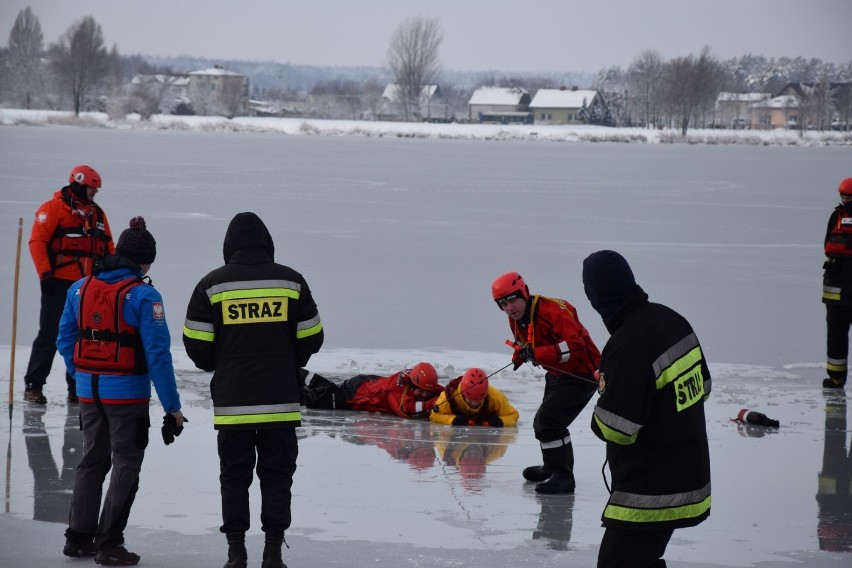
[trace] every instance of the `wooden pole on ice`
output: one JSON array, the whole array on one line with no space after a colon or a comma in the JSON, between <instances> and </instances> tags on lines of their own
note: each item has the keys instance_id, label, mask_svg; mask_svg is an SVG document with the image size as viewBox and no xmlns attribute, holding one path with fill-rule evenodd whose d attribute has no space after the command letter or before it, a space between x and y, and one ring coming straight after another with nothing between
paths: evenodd
<instances>
[{"instance_id":1,"label":"wooden pole on ice","mask_svg":"<svg viewBox=\"0 0 852 568\"><path fill-rule=\"evenodd\" d=\"M16 347L17 314L18 308L18 292L21 250L23 223L23 218L19 218L17 234L17 244L15 268L14 274L12 323L10 365L9 384L9 397L8 402L9 410L10 430L11 432L14 393L14 378Z\"/></svg>"}]
</instances>

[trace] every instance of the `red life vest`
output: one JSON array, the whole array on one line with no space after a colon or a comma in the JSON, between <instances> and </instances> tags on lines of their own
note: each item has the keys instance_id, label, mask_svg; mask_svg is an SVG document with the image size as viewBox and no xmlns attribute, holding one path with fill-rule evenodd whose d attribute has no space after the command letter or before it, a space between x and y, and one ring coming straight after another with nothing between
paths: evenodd
<instances>
[{"instance_id":1,"label":"red life vest","mask_svg":"<svg viewBox=\"0 0 852 568\"><path fill-rule=\"evenodd\" d=\"M78 338L73 358L76 369L93 374L132 375L147 374L147 367L138 330L124 321L123 314L124 301L132 288L144 283L140 278L132 278L111 283L89 276L82 285L79 292Z\"/></svg>"},{"instance_id":2,"label":"red life vest","mask_svg":"<svg viewBox=\"0 0 852 568\"><path fill-rule=\"evenodd\" d=\"M852 256L852 215L847 214L843 207L838 207L836 222L830 232L825 247L825 254L828 256Z\"/></svg>"},{"instance_id":3,"label":"red life vest","mask_svg":"<svg viewBox=\"0 0 852 568\"><path fill-rule=\"evenodd\" d=\"M74 200L69 200L68 204L71 208L71 218L75 223L69 226L58 225L52 236L48 248L50 265L55 270L59 268L79 262L79 257L89 257L97 261L109 253L108 244L111 239L106 233L102 210L95 203L84 207L91 208L91 213L87 214L85 209L75 208ZM65 261L57 262L57 257L62 257ZM81 268L81 273L85 273Z\"/></svg>"}]
</instances>

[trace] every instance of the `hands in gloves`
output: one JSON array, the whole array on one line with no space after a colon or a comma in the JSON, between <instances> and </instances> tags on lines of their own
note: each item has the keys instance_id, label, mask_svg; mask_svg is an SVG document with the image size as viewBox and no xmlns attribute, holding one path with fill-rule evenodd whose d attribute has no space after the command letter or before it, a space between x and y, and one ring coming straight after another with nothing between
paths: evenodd
<instances>
[{"instance_id":1,"label":"hands in gloves","mask_svg":"<svg viewBox=\"0 0 852 568\"><path fill-rule=\"evenodd\" d=\"M164 443L168 445L174 442L175 438L181 434L183 430L183 424L188 421L179 410L173 413L165 413L163 420L163 424L161 431Z\"/></svg>"},{"instance_id":2,"label":"hands in gloves","mask_svg":"<svg viewBox=\"0 0 852 568\"><path fill-rule=\"evenodd\" d=\"M526 362L534 362L534 355L532 347L527 345L522 347L516 346L512 360L513 364L513 370L516 370Z\"/></svg>"},{"instance_id":3,"label":"hands in gloves","mask_svg":"<svg viewBox=\"0 0 852 568\"><path fill-rule=\"evenodd\" d=\"M460 414L456 414L452 422L452 426L467 426L469 423L469 419L467 416Z\"/></svg>"},{"instance_id":4,"label":"hands in gloves","mask_svg":"<svg viewBox=\"0 0 852 568\"><path fill-rule=\"evenodd\" d=\"M494 427L503 427L504 424L501 418L497 414L493 413L488 415L482 424Z\"/></svg>"}]
</instances>

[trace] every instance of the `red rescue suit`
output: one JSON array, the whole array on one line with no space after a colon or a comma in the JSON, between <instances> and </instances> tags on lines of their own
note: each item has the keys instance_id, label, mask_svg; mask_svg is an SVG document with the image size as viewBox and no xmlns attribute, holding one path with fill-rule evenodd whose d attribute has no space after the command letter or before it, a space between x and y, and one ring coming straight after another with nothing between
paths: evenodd
<instances>
[{"instance_id":1,"label":"red rescue suit","mask_svg":"<svg viewBox=\"0 0 852 568\"><path fill-rule=\"evenodd\" d=\"M85 203L75 198L68 187L54 193L53 199L42 204L36 212L29 242L30 251L37 272L41 279L51 277L66 280L75 281L92 273L92 269L96 261L115 251L108 222L102 209L96 203Z\"/></svg>"},{"instance_id":2,"label":"red rescue suit","mask_svg":"<svg viewBox=\"0 0 852 568\"><path fill-rule=\"evenodd\" d=\"M591 378L599 363L600 353L584 326L580 322L575 308L565 300L536 295L529 297L529 320L532 324L523 324L509 317L510 327L516 341L522 345L528 345L533 348L535 362L554 375L577 374Z\"/></svg>"},{"instance_id":3,"label":"red rescue suit","mask_svg":"<svg viewBox=\"0 0 852 568\"><path fill-rule=\"evenodd\" d=\"M426 401L419 401L414 398L413 387L408 380L400 371L390 376L364 381L356 390L353 398L348 401L352 409L365 411L385 413L394 413L403 418L410 418L417 415L429 413L443 390L435 391L433 397Z\"/></svg>"}]
</instances>

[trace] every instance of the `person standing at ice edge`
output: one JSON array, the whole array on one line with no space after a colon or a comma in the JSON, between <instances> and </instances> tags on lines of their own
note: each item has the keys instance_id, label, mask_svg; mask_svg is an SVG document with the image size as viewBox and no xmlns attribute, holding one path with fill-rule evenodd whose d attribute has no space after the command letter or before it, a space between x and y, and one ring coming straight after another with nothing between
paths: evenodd
<instances>
[{"instance_id":1,"label":"person standing at ice edge","mask_svg":"<svg viewBox=\"0 0 852 568\"><path fill-rule=\"evenodd\" d=\"M41 291L39 325L39 331L33 343L27 370L23 381L25 385L24 400L36 404L47 404L43 389L51 369L56 350L57 329L65 305L66 293L74 282L90 274L103 257L115 251L105 212L93 201L102 184L101 175L88 165L78 165L71 170L68 185L55 192L52 199L42 204L36 212L29 241L30 252L39 278ZM77 402L73 377L66 372L68 402Z\"/></svg>"},{"instance_id":2,"label":"person standing at ice edge","mask_svg":"<svg viewBox=\"0 0 852 568\"><path fill-rule=\"evenodd\" d=\"M543 464L524 468L523 475L527 481L537 482L536 492L545 494L572 493L575 489L573 446L568 428L592 397L596 386L594 371L598 365L600 354L584 326L580 323L575 307L564 300L531 294L523 278L516 272L509 272L496 278L492 284L492 296L498 307L507 314L516 345L513 359L515 371L526 361L546 370L543 400L534 418L533 427L541 448Z\"/></svg>"},{"instance_id":3,"label":"person standing at ice edge","mask_svg":"<svg viewBox=\"0 0 852 568\"><path fill-rule=\"evenodd\" d=\"M827 339L827 362L826 367L828 376L823 382L823 388L838 389L844 388L847 379L849 340L848 336L852 318L852 177L841 180L838 189L840 196L840 203L834 210L829 219L824 242L824 248L827 259L824 264L823 289L822 300L826 307Z\"/></svg>"},{"instance_id":4,"label":"person standing at ice edge","mask_svg":"<svg viewBox=\"0 0 852 568\"><path fill-rule=\"evenodd\" d=\"M161 294L142 279L156 258L156 243L141 217L135 217L119 237L115 254L104 259L97 275L78 280L70 288L59 325L57 345L69 371L76 377L85 452L76 470L64 555L72 557L93 556L97 564L115 566L136 565L141 557L124 549L124 533L139 484L139 475L148 441L151 386L152 381L164 411L173 415L178 433L184 422L170 350L170 338ZM104 479L110 468L113 472L101 506Z\"/></svg>"},{"instance_id":5,"label":"person standing at ice edge","mask_svg":"<svg viewBox=\"0 0 852 568\"><path fill-rule=\"evenodd\" d=\"M597 568L666 567L662 557L674 529L698 525L709 516L711 504L710 461L703 403L711 391L711 378L699 341L687 320L668 307L648 301L648 296L636 282L628 262L617 252L603 250L592 254L584 260L582 277L587 297L602 319L611 335L603 349L599 372L599 399L594 409L591 427L596 436L606 442L606 456L611 472L610 497L602 515L605 531L600 547Z\"/></svg>"},{"instance_id":6,"label":"person standing at ice edge","mask_svg":"<svg viewBox=\"0 0 852 568\"><path fill-rule=\"evenodd\" d=\"M291 522L291 490L298 452L296 429L301 424L299 371L322 346L324 333L317 307L307 283L301 274L289 267L274 262L274 245L268 229L256 214L247 212L235 215L227 228L223 249L225 264L203 277L194 289L188 305L183 337L187 353L199 369L214 372L210 387L214 409L214 426L218 431L218 447L223 524L220 529L226 535L229 548L226 568L243 568L247 566L245 534L250 528L249 490L256 464L262 499L260 519L265 538L262 568L284 568L281 547Z\"/></svg>"}]
</instances>

